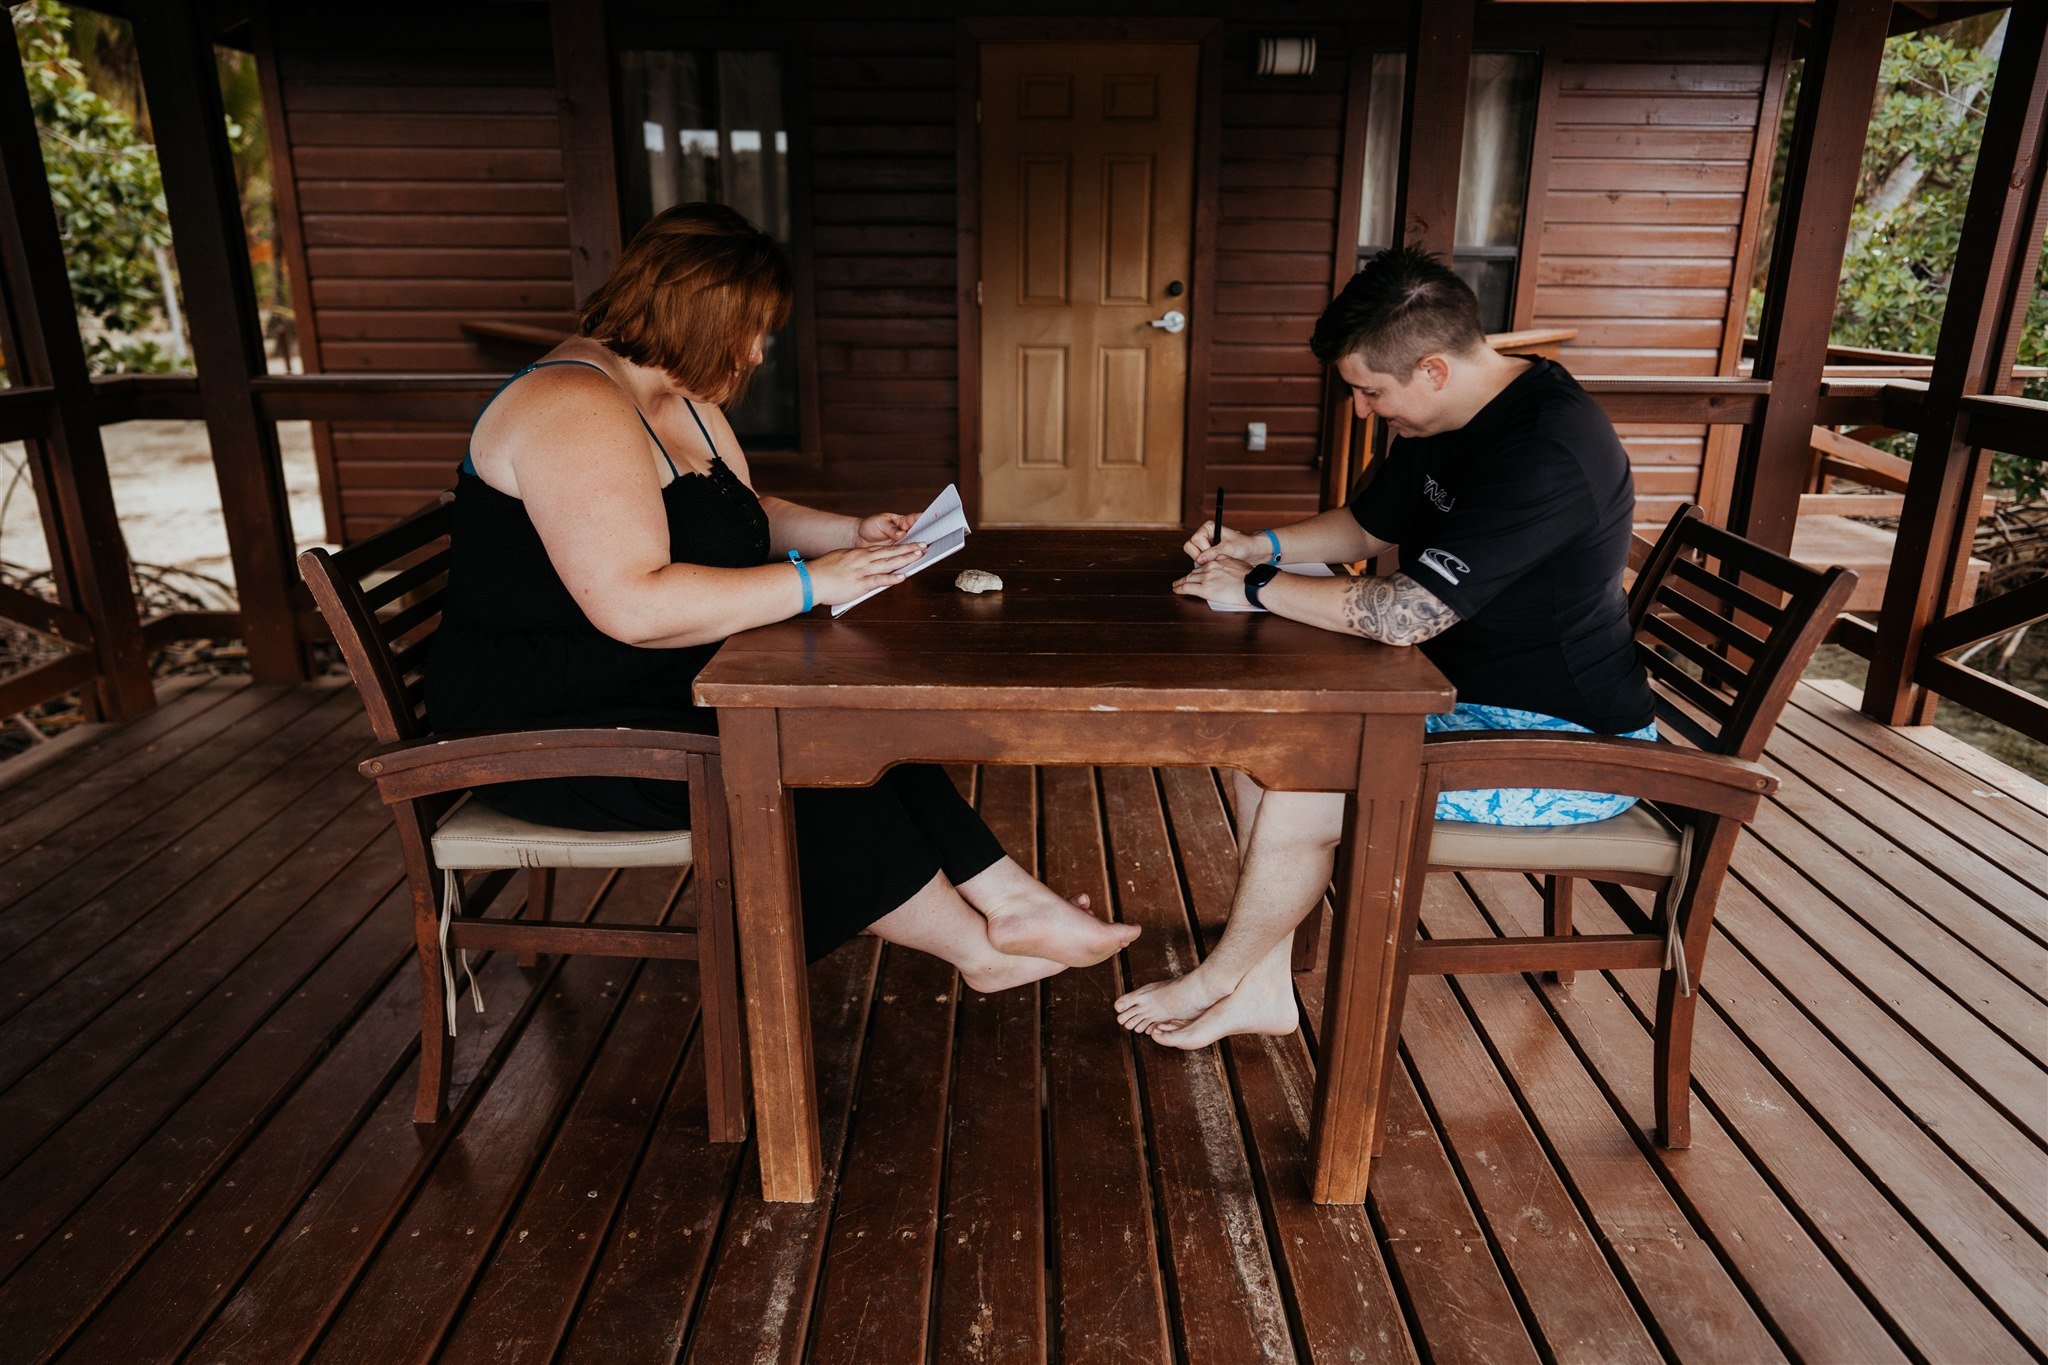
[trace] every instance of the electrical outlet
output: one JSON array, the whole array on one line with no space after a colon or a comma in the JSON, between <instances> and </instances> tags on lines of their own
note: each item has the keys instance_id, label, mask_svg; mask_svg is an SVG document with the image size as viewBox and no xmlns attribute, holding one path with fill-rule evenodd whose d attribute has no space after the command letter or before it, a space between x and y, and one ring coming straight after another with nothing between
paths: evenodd
<instances>
[{"instance_id":1,"label":"electrical outlet","mask_svg":"<svg viewBox=\"0 0 2048 1365\"><path fill-rule=\"evenodd\" d=\"M1267 446L1267 424L1263 422L1249 422L1246 431L1246 448L1250 451L1264 451Z\"/></svg>"}]
</instances>

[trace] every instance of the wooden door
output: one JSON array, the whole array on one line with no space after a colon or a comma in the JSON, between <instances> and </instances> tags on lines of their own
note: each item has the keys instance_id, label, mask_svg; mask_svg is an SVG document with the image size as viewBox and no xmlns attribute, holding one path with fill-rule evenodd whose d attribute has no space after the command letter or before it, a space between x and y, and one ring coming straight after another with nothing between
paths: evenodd
<instances>
[{"instance_id":1,"label":"wooden door","mask_svg":"<svg viewBox=\"0 0 2048 1365\"><path fill-rule=\"evenodd\" d=\"M987 525L1107 524L1164 526L1180 520L1186 391L1196 91L1199 48L1191 44L990 42L981 47L981 523ZM1177 332L1150 325L1172 313L1184 322Z\"/></svg>"}]
</instances>

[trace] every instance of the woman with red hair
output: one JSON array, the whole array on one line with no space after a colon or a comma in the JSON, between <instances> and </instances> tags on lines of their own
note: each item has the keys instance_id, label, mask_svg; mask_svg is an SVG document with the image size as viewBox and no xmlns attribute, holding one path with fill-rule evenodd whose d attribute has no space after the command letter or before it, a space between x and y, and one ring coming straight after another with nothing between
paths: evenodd
<instances>
[{"instance_id":1,"label":"woman with red hair","mask_svg":"<svg viewBox=\"0 0 2048 1365\"><path fill-rule=\"evenodd\" d=\"M722 406L737 399L791 306L791 270L772 240L735 211L691 203L658 213L633 239L611 277L581 308L579 332L504 384L475 423L455 496L446 607L427 672L426 709L435 730L673 724L709 719L691 701L691 682L727 636L896 583L923 547L903 542L913 518L886 511L857 520L758 494ZM995 991L1105 959L1137 935L1057 896L1013 862L941 769L903 764L868 789L796 791L794 804L807 950L814 959L863 930L952 961L975 990ZM689 823L682 784L620 777L506 783L478 790L476 799L519 819L581 829L676 829Z\"/></svg>"}]
</instances>

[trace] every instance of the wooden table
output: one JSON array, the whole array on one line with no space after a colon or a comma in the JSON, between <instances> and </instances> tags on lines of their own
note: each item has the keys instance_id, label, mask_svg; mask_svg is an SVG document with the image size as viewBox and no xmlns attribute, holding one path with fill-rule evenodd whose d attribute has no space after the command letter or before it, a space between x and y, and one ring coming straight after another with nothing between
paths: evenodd
<instances>
[{"instance_id":1,"label":"wooden table","mask_svg":"<svg viewBox=\"0 0 2048 1365\"><path fill-rule=\"evenodd\" d=\"M698 700L720 709L724 776L732 819L736 905L764 1197L776 1201L812 1201L823 1178L789 788L867 785L901 761L1149 766L1214 765L1244 770L1266 788L1348 793L1313 1132L1313 1198L1324 1203L1362 1202L1380 1120L1381 1072L1391 1021L1385 1017L1397 915L1414 826L1424 714L1450 709L1453 690L1419 651L1371 644L1267 615L1218 613L1168 590L1186 565L1179 532L979 532L952 558L834 619L822 612L732 637L696 682ZM974 597L953 588L955 574L971 566L1000 574L1004 592Z\"/></svg>"}]
</instances>

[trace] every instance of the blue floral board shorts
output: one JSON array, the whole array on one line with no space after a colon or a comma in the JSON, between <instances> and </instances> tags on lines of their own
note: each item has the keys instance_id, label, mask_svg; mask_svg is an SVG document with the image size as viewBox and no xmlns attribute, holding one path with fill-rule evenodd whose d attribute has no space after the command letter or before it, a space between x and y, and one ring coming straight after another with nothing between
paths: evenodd
<instances>
[{"instance_id":1,"label":"blue floral board shorts","mask_svg":"<svg viewBox=\"0 0 2048 1365\"><path fill-rule=\"evenodd\" d=\"M1636 803L1636 797L1549 788L1459 790L1439 793L1435 819L1507 826L1557 826L1605 820L1621 813ZM1593 733L1586 727L1545 714L1511 708L1459 703L1451 713L1426 716L1425 721L1428 733L1511 730ZM1657 739L1655 722L1621 737L1651 740Z\"/></svg>"}]
</instances>

